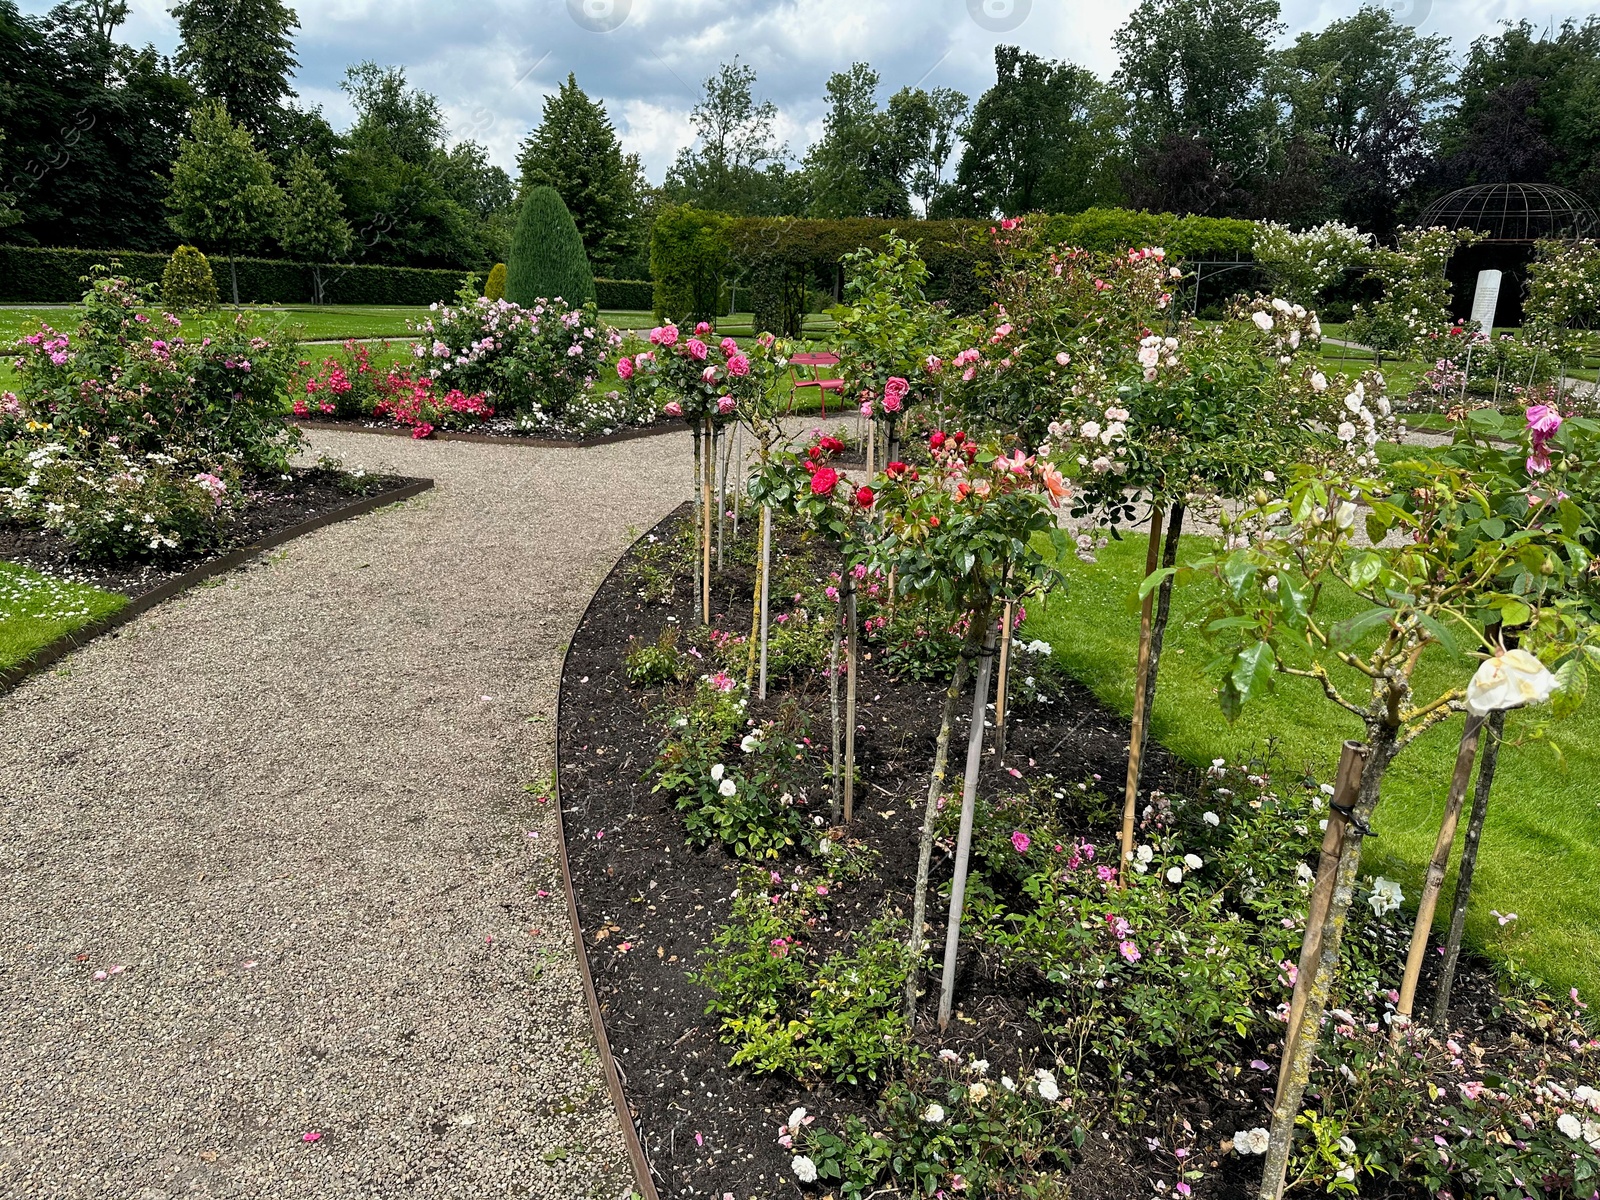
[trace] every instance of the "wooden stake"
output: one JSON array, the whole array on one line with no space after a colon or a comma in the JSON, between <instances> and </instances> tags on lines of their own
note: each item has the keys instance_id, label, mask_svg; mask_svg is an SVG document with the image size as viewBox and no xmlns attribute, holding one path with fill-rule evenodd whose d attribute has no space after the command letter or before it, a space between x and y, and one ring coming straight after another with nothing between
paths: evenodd
<instances>
[{"instance_id":1,"label":"wooden stake","mask_svg":"<svg viewBox=\"0 0 1600 1200\"><path fill-rule=\"evenodd\" d=\"M999 650L995 705L996 709L995 738L997 760L1000 765L1004 765L1006 753L1006 722L1008 707L1008 693L1010 654L1014 613L1014 604L1008 600L1003 606L1001 631L999 637Z\"/></svg>"},{"instance_id":2,"label":"wooden stake","mask_svg":"<svg viewBox=\"0 0 1600 1200\"><path fill-rule=\"evenodd\" d=\"M838 669L841 637L841 624L835 620L830 657L830 696L832 739L831 788L831 811L833 822L838 824L842 815L842 797L840 785L841 750L841 735L839 713Z\"/></svg>"},{"instance_id":3,"label":"wooden stake","mask_svg":"<svg viewBox=\"0 0 1600 1200\"><path fill-rule=\"evenodd\" d=\"M1444 1029L1447 1024L1454 975L1460 953L1476 861L1501 745L1506 716L1506 710L1495 710L1488 718L1474 798L1457 873L1451 920L1433 1013L1434 1029Z\"/></svg>"},{"instance_id":4,"label":"wooden stake","mask_svg":"<svg viewBox=\"0 0 1600 1200\"><path fill-rule=\"evenodd\" d=\"M1146 593L1141 610L1141 627L1137 666L1122 828L1120 843L1119 886L1126 887L1134 846L1139 760L1135 750L1141 743L1146 716L1145 703L1150 661L1152 626L1152 612L1155 595L1153 591ZM1155 573L1158 567L1164 515L1160 506L1152 506L1145 578Z\"/></svg>"},{"instance_id":5,"label":"wooden stake","mask_svg":"<svg viewBox=\"0 0 1600 1200\"><path fill-rule=\"evenodd\" d=\"M952 1011L960 927L975 811L977 783L981 759L987 702L996 632L985 613L985 636L977 674L967 751L962 806L942 977L939 1022L941 1030L948 1025Z\"/></svg>"},{"instance_id":6,"label":"wooden stake","mask_svg":"<svg viewBox=\"0 0 1600 1200\"><path fill-rule=\"evenodd\" d=\"M853 820L856 714L859 645L856 582L853 569L847 565L845 575L844 618L848 625L847 640L847 670L843 817L847 824Z\"/></svg>"},{"instance_id":7,"label":"wooden stake","mask_svg":"<svg viewBox=\"0 0 1600 1200\"><path fill-rule=\"evenodd\" d=\"M1149 663L1144 691L1145 730L1136 747L1130 744L1130 754L1135 755L1134 786L1136 795L1142 779L1142 767L1149 740L1148 729L1153 722L1158 679L1164 642L1164 633L1169 621L1173 580L1172 575L1167 575L1157 590L1154 616L1152 621ZM1185 505L1178 501L1168 512L1161 566L1165 568L1175 567L1185 512Z\"/></svg>"},{"instance_id":8,"label":"wooden stake","mask_svg":"<svg viewBox=\"0 0 1600 1200\"><path fill-rule=\"evenodd\" d=\"M694 590L697 602L702 595L701 560L698 543L701 537L703 522L703 513L700 499L703 468L702 444L702 428L697 424L692 427L693 445L694 449L693 466L692 496L695 506L696 532L696 548L693 557Z\"/></svg>"},{"instance_id":9,"label":"wooden stake","mask_svg":"<svg viewBox=\"0 0 1600 1200\"><path fill-rule=\"evenodd\" d=\"M1347 815L1356 799L1367 750L1360 742L1346 741L1343 746L1314 884L1309 900L1305 931L1294 985L1281 1062L1278 1089L1281 1097L1288 1066L1294 1055L1294 1045L1320 953L1323 928L1334 887L1334 879L1342 853L1348 820Z\"/></svg>"},{"instance_id":10,"label":"wooden stake","mask_svg":"<svg viewBox=\"0 0 1600 1200\"><path fill-rule=\"evenodd\" d=\"M1409 1026L1417 987L1431 931L1434 913L1447 868L1485 717L1468 713L1464 726L1435 849L1426 874L1402 983L1397 1011L1391 1023L1391 1039L1397 1044Z\"/></svg>"},{"instance_id":11,"label":"wooden stake","mask_svg":"<svg viewBox=\"0 0 1600 1200\"><path fill-rule=\"evenodd\" d=\"M919 859L912 905L912 930L909 942L910 962L906 983L906 1014L908 1026L915 1026L917 976L927 944L924 928L926 921L926 901L933 840L939 800L943 794L947 769L949 744L961 695L966 685L971 655L977 647L970 634L967 643L963 646L945 696L919 844Z\"/></svg>"},{"instance_id":12,"label":"wooden stake","mask_svg":"<svg viewBox=\"0 0 1600 1200\"><path fill-rule=\"evenodd\" d=\"M707 454L701 478L702 522L702 582L701 603L703 623L709 624L711 613L710 590L711 552L711 478L715 471L715 454L710 421L706 420L706 436Z\"/></svg>"},{"instance_id":13,"label":"wooden stake","mask_svg":"<svg viewBox=\"0 0 1600 1200\"><path fill-rule=\"evenodd\" d=\"M772 509L763 505L761 512L761 583L759 649L759 698L765 700L767 696L769 613L770 609L771 569Z\"/></svg>"}]
</instances>

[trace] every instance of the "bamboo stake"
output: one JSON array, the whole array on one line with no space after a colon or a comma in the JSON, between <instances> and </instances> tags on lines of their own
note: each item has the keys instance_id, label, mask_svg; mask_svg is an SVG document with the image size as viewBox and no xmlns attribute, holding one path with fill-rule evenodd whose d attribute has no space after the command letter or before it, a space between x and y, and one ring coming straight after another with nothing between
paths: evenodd
<instances>
[{"instance_id":1,"label":"bamboo stake","mask_svg":"<svg viewBox=\"0 0 1600 1200\"><path fill-rule=\"evenodd\" d=\"M1129 864L1133 858L1138 778L1138 759L1133 749L1142 742L1151 647L1154 592L1147 592L1144 598L1141 611L1141 625L1124 807L1120 845L1119 886L1126 887ZM1164 515L1160 506L1152 506L1145 578L1155 573L1158 565Z\"/></svg>"},{"instance_id":2,"label":"bamboo stake","mask_svg":"<svg viewBox=\"0 0 1600 1200\"><path fill-rule=\"evenodd\" d=\"M1434 1008L1433 1019L1435 1029L1443 1029L1447 1024L1454 975L1460 953L1476 862L1490 794L1496 770L1506 717L1506 710L1496 710L1489 716L1474 798L1457 873L1452 915Z\"/></svg>"},{"instance_id":3,"label":"bamboo stake","mask_svg":"<svg viewBox=\"0 0 1600 1200\"><path fill-rule=\"evenodd\" d=\"M1130 744L1130 753L1137 753L1137 763L1134 773L1135 796L1142 779L1142 769L1145 753L1149 740L1149 725L1153 722L1159 670L1164 642L1164 633L1169 621L1173 583L1172 575L1167 575L1158 589L1151 634L1150 660L1145 688L1145 713L1146 723L1136 749ZM1186 507L1180 502L1174 504L1169 512L1161 566L1168 569L1175 566Z\"/></svg>"},{"instance_id":4,"label":"bamboo stake","mask_svg":"<svg viewBox=\"0 0 1600 1200\"><path fill-rule=\"evenodd\" d=\"M941 988L939 1022L941 1030L947 1026L951 1016L959 942L959 933L969 859L978 779L984 734L984 725L996 632L985 613L985 634L977 675L966 759L962 807L951 896Z\"/></svg>"},{"instance_id":5,"label":"bamboo stake","mask_svg":"<svg viewBox=\"0 0 1600 1200\"><path fill-rule=\"evenodd\" d=\"M762 618L765 608L764 546L761 541L765 531L758 528L757 565L752 607L752 623L747 655L746 686L747 692L754 684L757 665L757 654L762 632Z\"/></svg>"},{"instance_id":6,"label":"bamboo stake","mask_svg":"<svg viewBox=\"0 0 1600 1200\"><path fill-rule=\"evenodd\" d=\"M869 478L874 475L875 446L877 426L877 421L875 416L868 420L865 467Z\"/></svg>"},{"instance_id":7,"label":"bamboo stake","mask_svg":"<svg viewBox=\"0 0 1600 1200\"><path fill-rule=\"evenodd\" d=\"M724 571L724 538L727 508L727 483L732 440L725 429L717 431L717 436L721 441L723 449L717 461L717 474L715 491L717 499L716 514L716 567L719 575Z\"/></svg>"},{"instance_id":8,"label":"bamboo stake","mask_svg":"<svg viewBox=\"0 0 1600 1200\"><path fill-rule=\"evenodd\" d=\"M703 507L700 500L703 469L702 460L702 428L696 423L692 428L693 445L694 449L692 492L695 505L696 535L696 546L693 558L694 589L697 602L703 593L701 575L701 556L698 543L701 537L703 522Z\"/></svg>"},{"instance_id":9,"label":"bamboo stake","mask_svg":"<svg viewBox=\"0 0 1600 1200\"><path fill-rule=\"evenodd\" d=\"M715 453L710 422L706 420L706 436L707 454L701 479L702 523L702 542L701 603L703 623L709 624L711 615L710 592L711 550L711 478L715 471Z\"/></svg>"},{"instance_id":10,"label":"bamboo stake","mask_svg":"<svg viewBox=\"0 0 1600 1200\"><path fill-rule=\"evenodd\" d=\"M839 711L838 665L840 652L841 630L840 624L836 619L830 655L830 700L832 733L831 790L831 813L834 824L839 823L842 815L842 798L840 786L841 745Z\"/></svg>"},{"instance_id":11,"label":"bamboo stake","mask_svg":"<svg viewBox=\"0 0 1600 1200\"><path fill-rule=\"evenodd\" d=\"M759 698L765 700L767 696L769 615L770 607L771 571L772 512L770 507L763 505L761 512L761 586L759 647Z\"/></svg>"},{"instance_id":12,"label":"bamboo stake","mask_svg":"<svg viewBox=\"0 0 1600 1200\"><path fill-rule=\"evenodd\" d=\"M1367 749L1360 742L1346 741L1343 746L1313 889L1309 898L1307 919L1293 992L1280 1068L1278 1094L1281 1098L1288 1065L1293 1058L1299 1026L1320 954L1323 928L1333 891L1335 874L1341 857L1348 822L1346 814L1350 811L1359 787Z\"/></svg>"},{"instance_id":13,"label":"bamboo stake","mask_svg":"<svg viewBox=\"0 0 1600 1200\"><path fill-rule=\"evenodd\" d=\"M907 975L905 1000L908 1027L915 1027L917 973L928 945L924 929L926 918L926 902L934 829L947 772L948 751L959 701L967 681L970 657L976 647L970 634L958 657L957 664L946 692L919 844L919 858L913 902L912 929L909 945L911 961Z\"/></svg>"},{"instance_id":14,"label":"bamboo stake","mask_svg":"<svg viewBox=\"0 0 1600 1200\"><path fill-rule=\"evenodd\" d=\"M1446 872L1485 717L1469 713L1466 719L1435 849L1428 868L1420 900L1395 1017L1391 1023L1391 1039L1398 1044L1405 1029L1410 1026L1416 990L1431 931L1433 916Z\"/></svg>"},{"instance_id":15,"label":"bamboo stake","mask_svg":"<svg viewBox=\"0 0 1600 1200\"><path fill-rule=\"evenodd\" d=\"M843 818L847 824L853 820L856 714L859 645L855 572L847 565L845 575L844 618L848 625L847 642L847 668Z\"/></svg>"},{"instance_id":16,"label":"bamboo stake","mask_svg":"<svg viewBox=\"0 0 1600 1200\"><path fill-rule=\"evenodd\" d=\"M1001 631L999 637L999 651L995 697L996 714L995 725L995 740L997 760L1003 767L1006 754L1006 722L1008 707L1008 693L1010 654L1014 608L1013 602L1008 601L1003 606Z\"/></svg>"}]
</instances>

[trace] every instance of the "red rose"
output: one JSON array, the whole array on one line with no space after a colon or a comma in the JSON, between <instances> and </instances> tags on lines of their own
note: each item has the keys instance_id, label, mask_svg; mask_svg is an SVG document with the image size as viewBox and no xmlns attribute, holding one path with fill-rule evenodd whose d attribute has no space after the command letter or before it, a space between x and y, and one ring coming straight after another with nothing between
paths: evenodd
<instances>
[{"instance_id":1,"label":"red rose","mask_svg":"<svg viewBox=\"0 0 1600 1200\"><path fill-rule=\"evenodd\" d=\"M831 468L825 467L820 467L812 474L811 489L814 495L824 497L831 495L837 484L839 477L838 472Z\"/></svg>"},{"instance_id":2,"label":"red rose","mask_svg":"<svg viewBox=\"0 0 1600 1200\"><path fill-rule=\"evenodd\" d=\"M875 500L875 494L870 486L863 486L857 492L855 498L857 505L863 508L871 508Z\"/></svg>"},{"instance_id":3,"label":"red rose","mask_svg":"<svg viewBox=\"0 0 1600 1200\"><path fill-rule=\"evenodd\" d=\"M951 440L959 445L965 441L966 435L961 431L957 431L951 435Z\"/></svg>"},{"instance_id":4,"label":"red rose","mask_svg":"<svg viewBox=\"0 0 1600 1200\"><path fill-rule=\"evenodd\" d=\"M839 453L843 451L843 444L838 438L830 436L824 436L819 441L818 445L824 450L830 453Z\"/></svg>"},{"instance_id":5,"label":"red rose","mask_svg":"<svg viewBox=\"0 0 1600 1200\"><path fill-rule=\"evenodd\" d=\"M907 466L904 462L898 461L888 463L885 469L887 474L892 478L898 478L905 474Z\"/></svg>"},{"instance_id":6,"label":"red rose","mask_svg":"<svg viewBox=\"0 0 1600 1200\"><path fill-rule=\"evenodd\" d=\"M802 461L802 466L808 473L813 474L819 469L819 464L808 459Z\"/></svg>"},{"instance_id":7,"label":"red rose","mask_svg":"<svg viewBox=\"0 0 1600 1200\"><path fill-rule=\"evenodd\" d=\"M929 442L931 448L936 450L943 446L947 436L941 431L935 431L930 435Z\"/></svg>"},{"instance_id":8,"label":"red rose","mask_svg":"<svg viewBox=\"0 0 1600 1200\"><path fill-rule=\"evenodd\" d=\"M940 524L940 519L936 516L931 516L929 519L929 526L932 528L937 528Z\"/></svg>"}]
</instances>

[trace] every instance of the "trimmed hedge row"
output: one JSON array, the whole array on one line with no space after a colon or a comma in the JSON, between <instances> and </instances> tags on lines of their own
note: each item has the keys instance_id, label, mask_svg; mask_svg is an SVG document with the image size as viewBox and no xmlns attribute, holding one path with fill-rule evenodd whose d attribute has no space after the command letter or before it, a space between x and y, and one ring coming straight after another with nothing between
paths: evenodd
<instances>
[{"instance_id":1,"label":"trimmed hedge row","mask_svg":"<svg viewBox=\"0 0 1600 1200\"><path fill-rule=\"evenodd\" d=\"M985 306L984 266L994 258L986 234L991 222L976 220L732 218L686 206L670 206L660 213L651 234L651 266L655 281L653 307L658 319L712 319L729 285L747 293L756 328L798 336L806 309L823 296L839 298L843 284L840 258L863 247L879 248L891 230L915 243L930 272L927 295L960 313L971 313ZM1143 245L1162 245L1177 260L1248 259L1255 231L1254 222L1117 209L1091 209L1081 213L1044 217L1044 234L1049 241L1108 251Z\"/></svg>"},{"instance_id":2,"label":"trimmed hedge row","mask_svg":"<svg viewBox=\"0 0 1600 1200\"><path fill-rule=\"evenodd\" d=\"M109 267L114 260L122 273L139 282L160 285L169 255L131 251L108 251L0 245L0 301L31 303L70 303L81 299L86 287L80 280L96 265ZM467 272L367 265L330 265L322 267L325 300L330 303L349 304L419 306L450 300L460 287ZM237 260L240 300L251 303L296 304L312 302L314 292L311 265L283 260L241 258ZM220 295L232 295L227 259L213 257L211 262Z\"/></svg>"},{"instance_id":3,"label":"trimmed hedge row","mask_svg":"<svg viewBox=\"0 0 1600 1200\"><path fill-rule=\"evenodd\" d=\"M654 303L653 295L654 283L649 280L624 280L596 278L594 282L598 307L603 310L651 311Z\"/></svg>"}]
</instances>

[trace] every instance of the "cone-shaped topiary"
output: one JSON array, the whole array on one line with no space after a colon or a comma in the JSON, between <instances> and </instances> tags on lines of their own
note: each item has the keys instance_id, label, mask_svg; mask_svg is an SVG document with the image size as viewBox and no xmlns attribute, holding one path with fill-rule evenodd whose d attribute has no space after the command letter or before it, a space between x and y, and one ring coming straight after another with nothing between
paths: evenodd
<instances>
[{"instance_id":1,"label":"cone-shaped topiary","mask_svg":"<svg viewBox=\"0 0 1600 1200\"><path fill-rule=\"evenodd\" d=\"M164 270L161 287L162 302L170 310L208 310L218 306L218 292L211 267L204 254L194 247L184 244L175 250Z\"/></svg>"},{"instance_id":2,"label":"cone-shaped topiary","mask_svg":"<svg viewBox=\"0 0 1600 1200\"><path fill-rule=\"evenodd\" d=\"M591 269L577 226L559 194L549 186L532 188L524 198L510 246L506 273L505 298L520 305L532 305L538 298L561 298L575 308L596 298Z\"/></svg>"},{"instance_id":3,"label":"cone-shaped topiary","mask_svg":"<svg viewBox=\"0 0 1600 1200\"><path fill-rule=\"evenodd\" d=\"M505 263L496 263L488 274L483 293L486 298L492 301L497 301L505 297L507 270Z\"/></svg>"}]
</instances>

